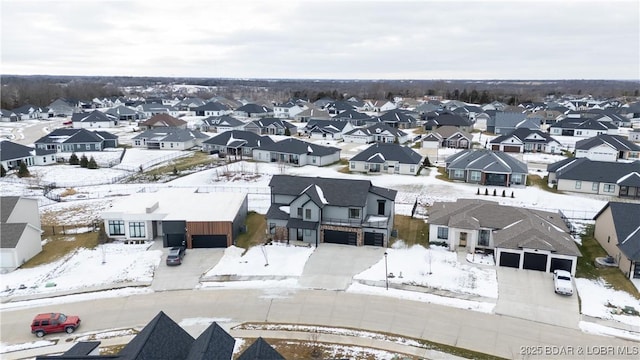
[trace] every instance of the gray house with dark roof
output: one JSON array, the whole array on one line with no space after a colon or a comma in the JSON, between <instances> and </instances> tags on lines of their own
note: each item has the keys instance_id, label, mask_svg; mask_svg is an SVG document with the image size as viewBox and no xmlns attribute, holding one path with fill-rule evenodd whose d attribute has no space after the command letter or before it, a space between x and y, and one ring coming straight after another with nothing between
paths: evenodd
<instances>
[{"instance_id":1,"label":"gray house with dark roof","mask_svg":"<svg viewBox=\"0 0 640 360\"><path fill-rule=\"evenodd\" d=\"M500 205L496 202L471 199L460 199L455 202L436 202L429 209L429 242L446 242L451 250L465 249L471 254L479 250L493 254L497 265L513 268L551 272L556 269L566 270L575 275L577 263L577 257L581 255L560 213L551 212Z\"/></svg>"},{"instance_id":2,"label":"gray house with dark roof","mask_svg":"<svg viewBox=\"0 0 640 360\"><path fill-rule=\"evenodd\" d=\"M640 160L640 145L633 143L626 138L619 135L600 134L596 136L576 142L575 147L575 157L579 158L584 157L596 161Z\"/></svg>"},{"instance_id":3,"label":"gray house with dark roof","mask_svg":"<svg viewBox=\"0 0 640 360\"><path fill-rule=\"evenodd\" d=\"M595 224L594 236L605 250L609 256L613 257L621 271L629 278L634 280L640 282L640 203L616 202L609 202L594 216Z\"/></svg>"},{"instance_id":4,"label":"gray house with dark roof","mask_svg":"<svg viewBox=\"0 0 640 360\"><path fill-rule=\"evenodd\" d=\"M273 144L275 142L268 136L261 136L249 131L237 130L232 130L223 132L202 142L202 147L203 151L211 153L216 151L219 153L226 154L241 159L244 157L253 157L253 150L261 146Z\"/></svg>"},{"instance_id":5,"label":"gray house with dark roof","mask_svg":"<svg viewBox=\"0 0 640 360\"><path fill-rule=\"evenodd\" d=\"M293 138L289 138L270 144L263 144L253 150L253 160L263 162L269 162L285 164L290 164L296 166L312 165L315 166L326 166L340 161L340 149L335 147L323 146Z\"/></svg>"},{"instance_id":6,"label":"gray house with dark roof","mask_svg":"<svg viewBox=\"0 0 640 360\"><path fill-rule=\"evenodd\" d=\"M206 132L222 132L232 130L242 130L246 124L243 122L231 116L227 115L220 116L212 116L201 120L200 130Z\"/></svg>"},{"instance_id":7,"label":"gray house with dark roof","mask_svg":"<svg viewBox=\"0 0 640 360\"><path fill-rule=\"evenodd\" d=\"M195 112L195 116L220 116L229 114L233 112L233 111L223 104L215 101L211 101L206 103L202 105L191 109L191 111Z\"/></svg>"},{"instance_id":8,"label":"gray house with dark roof","mask_svg":"<svg viewBox=\"0 0 640 360\"><path fill-rule=\"evenodd\" d=\"M260 119L251 121L244 126L244 130L253 132L259 135L287 135L287 131L290 135L297 134L297 127L289 122L278 118L267 117Z\"/></svg>"},{"instance_id":9,"label":"gray house with dark roof","mask_svg":"<svg viewBox=\"0 0 640 360\"><path fill-rule=\"evenodd\" d=\"M42 360L54 358L64 360L95 359L134 360L232 360L235 344L235 339L214 321L195 339L161 310L135 337L116 354L109 354L101 355L96 348L101 343L97 341L80 341L63 354L54 357L46 356L37 356L36 360ZM251 346L241 354L239 358L250 359L285 359L265 341L259 339L256 346ZM258 355L270 357L254 357Z\"/></svg>"},{"instance_id":10,"label":"gray house with dark roof","mask_svg":"<svg viewBox=\"0 0 640 360\"><path fill-rule=\"evenodd\" d=\"M495 115L494 133L498 135L499 134L505 134L510 133L517 129L522 128L533 130L540 129L540 121L534 118L529 118L526 114L519 112L497 112Z\"/></svg>"},{"instance_id":11,"label":"gray house with dark roof","mask_svg":"<svg viewBox=\"0 0 640 360\"><path fill-rule=\"evenodd\" d=\"M190 149L196 146L201 146L204 141L210 137L197 130L192 130L180 128L166 127L164 128L154 128L147 130L132 138L133 147L151 149L174 150L185 150Z\"/></svg>"},{"instance_id":12,"label":"gray house with dark roof","mask_svg":"<svg viewBox=\"0 0 640 360\"><path fill-rule=\"evenodd\" d=\"M526 164L518 160L503 152L482 149L480 150L466 150L452 155L445 160L447 174L449 179L460 180L470 183L474 183L482 185L505 186L525 186L528 173L528 168Z\"/></svg>"},{"instance_id":13,"label":"gray house with dark roof","mask_svg":"<svg viewBox=\"0 0 640 360\"><path fill-rule=\"evenodd\" d=\"M350 110L343 111L333 116L333 119L338 120L345 120L350 122L354 126L363 126L367 122L373 122L373 118L366 114L359 112L354 109L348 109Z\"/></svg>"},{"instance_id":14,"label":"gray house with dark roof","mask_svg":"<svg viewBox=\"0 0 640 360\"><path fill-rule=\"evenodd\" d=\"M516 153L531 152L540 152L554 154L561 152L561 143L548 134L540 130L525 128L517 128L511 132L498 136L490 141L490 148L492 150Z\"/></svg>"},{"instance_id":15,"label":"gray house with dark roof","mask_svg":"<svg viewBox=\"0 0 640 360\"><path fill-rule=\"evenodd\" d=\"M145 114L137 110L127 106L123 105L118 106L113 108L108 109L105 114L113 116L120 121L137 121L145 117Z\"/></svg>"},{"instance_id":16,"label":"gray house with dark roof","mask_svg":"<svg viewBox=\"0 0 640 360\"><path fill-rule=\"evenodd\" d=\"M395 143L402 144L408 141L408 134L401 130L390 126L385 123L377 123L375 124L364 128L360 127L347 132L343 136L343 140L346 142L367 144L372 142L383 143Z\"/></svg>"},{"instance_id":17,"label":"gray house with dark roof","mask_svg":"<svg viewBox=\"0 0 640 360\"><path fill-rule=\"evenodd\" d=\"M274 116L274 111L269 107L253 103L248 103L234 110L233 113L234 116L242 117L253 118L265 117Z\"/></svg>"},{"instance_id":18,"label":"gray house with dark roof","mask_svg":"<svg viewBox=\"0 0 640 360\"><path fill-rule=\"evenodd\" d=\"M376 143L349 159L349 171L353 172L372 173L382 173L412 175L416 175L419 171L422 160L422 156L411 148L393 143Z\"/></svg>"},{"instance_id":19,"label":"gray house with dark roof","mask_svg":"<svg viewBox=\"0 0 640 360\"><path fill-rule=\"evenodd\" d=\"M271 205L266 216L269 235L276 241L303 241L316 246L322 243L334 243L358 246L369 245L386 247L394 225L395 199L397 192L394 190L373 186L369 180L358 180L282 175L274 175L269 184L271 191Z\"/></svg>"},{"instance_id":20,"label":"gray house with dark roof","mask_svg":"<svg viewBox=\"0 0 640 360\"><path fill-rule=\"evenodd\" d=\"M38 165L48 165L56 163L56 151L33 148L6 140L0 140L0 163L4 168L5 170L18 169L20 165L23 161L27 166Z\"/></svg>"},{"instance_id":21,"label":"gray house with dark roof","mask_svg":"<svg viewBox=\"0 0 640 360\"><path fill-rule=\"evenodd\" d=\"M554 124L549 127L549 132L551 135L572 136L583 137L587 138L596 136L602 134L607 134L614 135L618 133L618 127L610 122L605 122L587 118L576 118L568 117Z\"/></svg>"},{"instance_id":22,"label":"gray house with dark roof","mask_svg":"<svg viewBox=\"0 0 640 360\"><path fill-rule=\"evenodd\" d=\"M4 109L0 109L0 121L5 122L15 122L19 120L19 119L18 115L14 112L9 110Z\"/></svg>"},{"instance_id":23,"label":"gray house with dark roof","mask_svg":"<svg viewBox=\"0 0 640 360\"><path fill-rule=\"evenodd\" d=\"M582 158L571 158L565 159L547 166L548 176L548 180L551 185L555 184L558 190L593 194L598 195L616 196L636 199L640 199L640 160L633 162L620 162L594 161L584 157Z\"/></svg>"},{"instance_id":24,"label":"gray house with dark roof","mask_svg":"<svg viewBox=\"0 0 640 360\"><path fill-rule=\"evenodd\" d=\"M114 127L118 125L118 117L98 110L94 110L93 112L87 113L77 113L73 114L71 120L72 120L73 128L77 129L82 128L109 128Z\"/></svg>"},{"instance_id":25,"label":"gray house with dark roof","mask_svg":"<svg viewBox=\"0 0 640 360\"><path fill-rule=\"evenodd\" d=\"M349 122L344 120L331 120L311 119L302 130L303 133L311 138L318 139L338 140L343 138L343 135L353 129L353 125Z\"/></svg>"},{"instance_id":26,"label":"gray house with dark roof","mask_svg":"<svg viewBox=\"0 0 640 360\"><path fill-rule=\"evenodd\" d=\"M85 152L89 151L101 151L107 148L116 148L118 145L118 137L110 132L96 130L92 131L82 128L58 128L34 142L37 151L39 149L53 151L60 153Z\"/></svg>"},{"instance_id":27,"label":"gray house with dark roof","mask_svg":"<svg viewBox=\"0 0 640 360\"><path fill-rule=\"evenodd\" d=\"M417 126L417 121L419 118L419 114L411 111L400 109L395 109L388 111L379 117L375 117L370 120L366 120L366 124L373 125L377 122L384 123L392 127L402 129L406 129L413 128Z\"/></svg>"},{"instance_id":28,"label":"gray house with dark roof","mask_svg":"<svg viewBox=\"0 0 640 360\"><path fill-rule=\"evenodd\" d=\"M32 199L16 196L2 196L0 199L0 273L3 273L14 270L42 251L41 236L41 223L37 199Z\"/></svg>"}]
</instances>

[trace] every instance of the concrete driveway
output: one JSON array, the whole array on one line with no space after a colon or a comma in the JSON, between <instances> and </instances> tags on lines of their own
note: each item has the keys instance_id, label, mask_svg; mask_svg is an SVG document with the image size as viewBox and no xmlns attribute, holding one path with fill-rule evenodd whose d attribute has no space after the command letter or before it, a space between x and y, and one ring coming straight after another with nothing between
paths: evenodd
<instances>
[{"instance_id":1,"label":"concrete driveway","mask_svg":"<svg viewBox=\"0 0 640 360\"><path fill-rule=\"evenodd\" d=\"M570 296L557 295L554 291L553 274L532 270L523 270L496 266L499 293L495 310L496 314L509 316L564 327L577 328L580 317L577 292Z\"/></svg>"},{"instance_id":2,"label":"concrete driveway","mask_svg":"<svg viewBox=\"0 0 640 360\"><path fill-rule=\"evenodd\" d=\"M324 243L316 249L306 262L303 272L299 280L299 285L303 287L312 289L345 290L348 288L352 281L353 276L367 269L384 257L385 248L368 246L358 247L346 245L332 244L328 244Z\"/></svg>"},{"instance_id":3,"label":"concrete driveway","mask_svg":"<svg viewBox=\"0 0 640 360\"><path fill-rule=\"evenodd\" d=\"M151 249L160 249L163 253L160 264L156 269L152 283L151 288L156 291L177 290L183 290L194 289L199 285L201 276L218 263L224 254L225 249L221 248L207 249L209 248L197 249L188 249L181 265L177 266L167 266L165 261L168 252L168 248L162 248L162 241L156 241Z\"/></svg>"}]
</instances>

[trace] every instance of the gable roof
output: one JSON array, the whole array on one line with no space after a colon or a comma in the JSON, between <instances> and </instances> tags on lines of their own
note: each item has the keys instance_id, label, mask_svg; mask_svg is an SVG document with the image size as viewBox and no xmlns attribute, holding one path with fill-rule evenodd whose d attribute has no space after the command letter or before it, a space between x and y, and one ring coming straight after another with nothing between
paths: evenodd
<instances>
[{"instance_id":1,"label":"gable roof","mask_svg":"<svg viewBox=\"0 0 640 360\"><path fill-rule=\"evenodd\" d=\"M133 115L137 115L138 111L134 109L124 105L119 105L119 106L109 109L104 113L108 114L113 115L118 117L123 115L128 116Z\"/></svg>"},{"instance_id":2,"label":"gable roof","mask_svg":"<svg viewBox=\"0 0 640 360\"><path fill-rule=\"evenodd\" d=\"M407 110L397 109L393 109L376 118L379 121L389 123L405 123L412 124L416 122L416 118L410 114Z\"/></svg>"},{"instance_id":3,"label":"gable roof","mask_svg":"<svg viewBox=\"0 0 640 360\"><path fill-rule=\"evenodd\" d=\"M429 223L434 224L473 230L488 229L494 230L494 247L514 249L531 248L551 251L560 254L580 256L580 252L570 234L559 213L549 212L501 205L495 202L475 199L459 199L455 202L437 202L432 205L429 211Z\"/></svg>"},{"instance_id":4,"label":"gable roof","mask_svg":"<svg viewBox=\"0 0 640 360\"><path fill-rule=\"evenodd\" d=\"M454 126L445 125L440 127L435 130L433 130L433 133L439 134L442 138L446 139L458 133L462 135L464 137L470 140L472 139L472 135L469 133Z\"/></svg>"},{"instance_id":5,"label":"gable roof","mask_svg":"<svg viewBox=\"0 0 640 360\"><path fill-rule=\"evenodd\" d=\"M610 183L616 183L634 172L640 173L640 160L631 163L623 162L594 161L584 157L582 158L571 158L565 159L547 166L547 171L554 172L557 179L577 180L586 181Z\"/></svg>"},{"instance_id":6,"label":"gable roof","mask_svg":"<svg viewBox=\"0 0 640 360\"><path fill-rule=\"evenodd\" d=\"M195 107L190 110L194 111L225 111L230 109L225 105L221 103L214 101L211 102L208 102L203 105Z\"/></svg>"},{"instance_id":7,"label":"gable roof","mask_svg":"<svg viewBox=\"0 0 640 360\"><path fill-rule=\"evenodd\" d=\"M347 119L360 120L364 120L371 119L372 117L366 114L359 112L354 109L350 109L335 115L333 118L336 119Z\"/></svg>"},{"instance_id":8,"label":"gable roof","mask_svg":"<svg viewBox=\"0 0 640 360\"><path fill-rule=\"evenodd\" d=\"M241 140L245 142L244 147L255 148L264 145L272 144L275 142L268 136L262 136L257 134L253 132L241 130L230 130L219 134L204 141L203 144L222 145L229 145L231 141L237 140Z\"/></svg>"},{"instance_id":9,"label":"gable roof","mask_svg":"<svg viewBox=\"0 0 640 360\"><path fill-rule=\"evenodd\" d=\"M245 125L245 123L231 116L227 115L220 116L214 116L206 118L201 120L210 126L220 126L239 127Z\"/></svg>"},{"instance_id":10,"label":"gable roof","mask_svg":"<svg viewBox=\"0 0 640 360\"><path fill-rule=\"evenodd\" d=\"M298 154L311 154L317 156L324 156L340 152L340 148L324 146L292 138L288 138L271 144L265 144L257 148L260 150L279 152L279 153Z\"/></svg>"},{"instance_id":11,"label":"gable roof","mask_svg":"<svg viewBox=\"0 0 640 360\"><path fill-rule=\"evenodd\" d=\"M606 130L619 128L611 122L598 121L593 119L573 118L566 118L549 126L551 128L576 129Z\"/></svg>"},{"instance_id":12,"label":"gable roof","mask_svg":"<svg viewBox=\"0 0 640 360\"><path fill-rule=\"evenodd\" d=\"M497 112L495 115L495 128L504 127L516 127L516 123L517 124L527 119L527 115L521 112Z\"/></svg>"},{"instance_id":13,"label":"gable roof","mask_svg":"<svg viewBox=\"0 0 640 360\"><path fill-rule=\"evenodd\" d=\"M168 114L162 113L164 114L158 114L154 115L150 118L138 124L142 126L169 127L179 127L188 123L184 120L178 119Z\"/></svg>"},{"instance_id":14,"label":"gable roof","mask_svg":"<svg viewBox=\"0 0 640 360\"><path fill-rule=\"evenodd\" d=\"M253 125L257 127L262 128L273 126L277 128L287 128L297 131L297 126L290 123L290 122L277 118L270 117L267 117L255 120L254 120L246 125Z\"/></svg>"},{"instance_id":15,"label":"gable roof","mask_svg":"<svg viewBox=\"0 0 640 360\"><path fill-rule=\"evenodd\" d=\"M319 119L318 119L310 119L306 125L305 124L305 129L310 130L316 129L321 129L327 132L332 133L337 133L342 131L349 123L348 121L344 120Z\"/></svg>"},{"instance_id":16,"label":"gable roof","mask_svg":"<svg viewBox=\"0 0 640 360\"><path fill-rule=\"evenodd\" d=\"M0 161L6 161L25 158L33 156L32 152L34 149L30 147L20 144L12 142L8 140L0 140Z\"/></svg>"},{"instance_id":17,"label":"gable roof","mask_svg":"<svg viewBox=\"0 0 640 360\"><path fill-rule=\"evenodd\" d=\"M396 137L402 137L408 134L397 128L392 127L385 123L376 123L372 125L365 128L356 128L346 133L345 135L352 135L358 132L362 132L367 136L378 134L385 132L387 132L392 135Z\"/></svg>"},{"instance_id":18,"label":"gable roof","mask_svg":"<svg viewBox=\"0 0 640 360\"><path fill-rule=\"evenodd\" d=\"M236 109L235 111L240 112L246 112L247 114L251 114L258 113L256 114L264 113L264 114L273 112L273 109L269 108L265 106L253 103L248 103Z\"/></svg>"},{"instance_id":19,"label":"gable roof","mask_svg":"<svg viewBox=\"0 0 640 360\"><path fill-rule=\"evenodd\" d=\"M95 110L89 113L76 113L72 114L72 122L108 122L117 121L118 119L113 115L99 111L100 110Z\"/></svg>"},{"instance_id":20,"label":"gable roof","mask_svg":"<svg viewBox=\"0 0 640 360\"><path fill-rule=\"evenodd\" d=\"M461 116L447 111L439 114L434 118L427 121L427 125L434 126L439 126L437 127L448 125L458 127L462 126L464 127L471 126L471 122L467 119Z\"/></svg>"},{"instance_id":21,"label":"gable roof","mask_svg":"<svg viewBox=\"0 0 640 360\"><path fill-rule=\"evenodd\" d=\"M478 170L494 172L511 173L528 173L528 165L503 152L484 149L478 150L466 150L452 155L445 160L447 164L447 169L457 169Z\"/></svg>"},{"instance_id":22,"label":"gable roof","mask_svg":"<svg viewBox=\"0 0 640 360\"><path fill-rule=\"evenodd\" d=\"M269 344L261 337L258 337L255 342L240 355L236 360L285 360L285 358L280 354Z\"/></svg>"},{"instance_id":23,"label":"gable roof","mask_svg":"<svg viewBox=\"0 0 640 360\"><path fill-rule=\"evenodd\" d=\"M119 356L126 359L180 359L190 352L190 348L195 339L190 335L170 318L165 313L161 311L120 351Z\"/></svg>"},{"instance_id":24,"label":"gable roof","mask_svg":"<svg viewBox=\"0 0 640 360\"><path fill-rule=\"evenodd\" d=\"M306 117L310 118L323 119L329 119L331 118L328 112L325 110L313 107L310 107L295 115L296 118Z\"/></svg>"},{"instance_id":25,"label":"gable roof","mask_svg":"<svg viewBox=\"0 0 640 360\"><path fill-rule=\"evenodd\" d=\"M311 186L315 185L320 188L328 204L336 206L365 206L368 193L370 192L390 200L395 200L397 191L385 188L377 187L367 180L358 180L335 178L309 177L286 175L274 175L269 184L272 194L280 194L284 195L297 196L301 194Z\"/></svg>"},{"instance_id":26,"label":"gable roof","mask_svg":"<svg viewBox=\"0 0 640 360\"><path fill-rule=\"evenodd\" d=\"M214 322L192 343L190 351L184 359L187 360L227 360L232 359L233 352L235 344L235 339L223 329L215 322Z\"/></svg>"},{"instance_id":27,"label":"gable roof","mask_svg":"<svg viewBox=\"0 0 640 360\"><path fill-rule=\"evenodd\" d=\"M553 141L560 143L553 138L547 133L541 131L541 130L525 128L518 128L509 133L501 135L491 140L490 143L494 144L498 144L512 137L514 137L524 143L549 143ZM541 139L532 139L528 138L532 135L535 135Z\"/></svg>"},{"instance_id":28,"label":"gable roof","mask_svg":"<svg viewBox=\"0 0 640 360\"><path fill-rule=\"evenodd\" d=\"M180 128L166 127L168 128L154 128L146 130L131 139L153 138L158 141L185 142L194 139L206 139L209 137L197 130L184 129Z\"/></svg>"},{"instance_id":29,"label":"gable roof","mask_svg":"<svg viewBox=\"0 0 640 360\"><path fill-rule=\"evenodd\" d=\"M378 162L383 163L387 161L397 161L402 164L419 164L422 160L422 156L409 147L402 146L397 144L387 143L375 143L353 157L348 161Z\"/></svg>"},{"instance_id":30,"label":"gable roof","mask_svg":"<svg viewBox=\"0 0 640 360\"><path fill-rule=\"evenodd\" d=\"M640 145L637 144L630 141L624 137L617 135L600 134L594 137L589 138L578 141L575 145L576 150L587 150L600 145L604 144L610 146L610 147L619 151L640 151Z\"/></svg>"},{"instance_id":31,"label":"gable roof","mask_svg":"<svg viewBox=\"0 0 640 360\"><path fill-rule=\"evenodd\" d=\"M640 217L637 215L640 214L640 204L636 203L608 202L598 213L593 219L597 221L607 208L610 208L619 248L623 254L633 261L640 261Z\"/></svg>"},{"instance_id":32,"label":"gable roof","mask_svg":"<svg viewBox=\"0 0 640 360\"><path fill-rule=\"evenodd\" d=\"M117 139L117 136L111 133L103 131L92 131L82 128L75 129L73 128L58 128L41 138L35 141L35 144L46 144L61 143L66 144L89 143L100 143L107 139Z\"/></svg>"}]
</instances>

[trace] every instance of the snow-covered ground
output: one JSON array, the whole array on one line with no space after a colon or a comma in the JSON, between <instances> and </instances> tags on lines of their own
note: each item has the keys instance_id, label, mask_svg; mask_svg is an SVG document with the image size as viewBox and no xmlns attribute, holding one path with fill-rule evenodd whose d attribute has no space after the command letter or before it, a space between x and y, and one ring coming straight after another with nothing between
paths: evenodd
<instances>
[{"instance_id":1,"label":"snow-covered ground","mask_svg":"<svg viewBox=\"0 0 640 360\"><path fill-rule=\"evenodd\" d=\"M97 218L120 196L136 192L145 187L242 188L249 192L249 209L264 213L269 205L269 195L251 194L256 189L266 190L273 175L285 173L292 175L334 177L369 180L375 185L397 190L396 214L409 215L414 202L418 200L421 209L437 201L454 201L459 198L475 198L497 202L506 205L556 211L561 210L569 216L590 218L606 204L609 198L579 194L555 194L533 187L507 189L507 197L500 196L504 188L496 187L499 196L476 195L479 186L436 179L437 171L430 168L419 176L347 174L337 172L344 166L316 167L283 167L276 164L247 162L243 161L181 177L165 184L121 184L82 186L73 186L74 192L88 196L68 196L58 203L47 203L41 209L41 213L55 215L60 224L86 224ZM144 245L123 245L112 243L90 250L83 249L64 259L32 269L21 269L2 275L1 296L13 296L76 290L80 288L118 283L150 282L161 258L160 251L148 251ZM473 259L462 264L453 253L433 247L430 251L418 245L410 248L399 245L388 250L388 265L398 272L390 282L411 282L418 286L430 287L458 293L489 298L497 298L497 284L495 270L486 265L481 265L484 259ZM207 272L206 276L233 275L240 277L264 276L285 277L290 279L267 281L238 281L218 283L214 286L241 287L295 287L306 261L315 249L269 246L266 259L261 247L254 247L242 255L243 249L229 248L219 263ZM615 291L600 283L577 279L576 285L582 300L583 314L620 321L630 318L612 314L607 304L640 308L639 303L628 294ZM354 282L349 291L399 297L488 312L492 311L494 304L396 289L386 289ZM95 183L119 174L116 169L89 170L65 165L30 168L39 179L61 183L81 180L90 183ZM28 182L18 183L1 181L0 195L21 195L42 198L42 191L29 186ZM128 149L125 158L129 166L138 166L149 161L152 156L171 156L170 152ZM385 263L382 259L370 268L355 276L355 280L378 280ZM66 297L0 305L0 309L18 306L34 306L43 300L48 303L78 300L83 294ZM119 289L90 296L118 296L142 291L139 289ZM543 164L555 160L549 154L527 155L527 160ZM614 331L584 325L583 329L604 334ZM494 187L481 187L483 194L485 188L492 194ZM100 268L99 276L92 270ZM95 196L101 199L83 200ZM223 172L232 176L220 176Z\"/></svg>"}]
</instances>

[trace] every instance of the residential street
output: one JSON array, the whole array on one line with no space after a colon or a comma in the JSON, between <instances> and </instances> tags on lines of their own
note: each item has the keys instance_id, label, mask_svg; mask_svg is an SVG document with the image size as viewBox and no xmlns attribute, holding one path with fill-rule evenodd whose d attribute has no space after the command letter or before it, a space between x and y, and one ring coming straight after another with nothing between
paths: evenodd
<instances>
[{"instance_id":1,"label":"residential street","mask_svg":"<svg viewBox=\"0 0 640 360\"><path fill-rule=\"evenodd\" d=\"M588 349L602 346L615 348L619 346L638 351L638 343L614 338L590 335L572 327L554 326L506 316L488 314L419 302L375 296L332 291L279 289L256 290L216 290L158 292L142 295L68 303L56 306L57 310L82 317L82 324L77 333L72 335L58 335L63 339L84 333L130 327L143 326L161 310L165 312L177 322L191 318L227 319L234 323L249 321L254 322L294 323L356 328L396 334L407 337L423 339L513 359L530 358L545 358L545 356L522 356L520 352L540 347L571 348L585 353L580 356L561 358L591 358L585 355ZM1 329L4 343L22 343L36 340L28 330L28 321L35 313L51 311L51 306L39 307L2 312ZM607 359L622 358L637 359L637 355L625 357L611 354ZM17 353L12 353L10 358L19 358ZM52 335L44 339L59 337ZM29 354L39 350L31 349Z\"/></svg>"}]
</instances>

